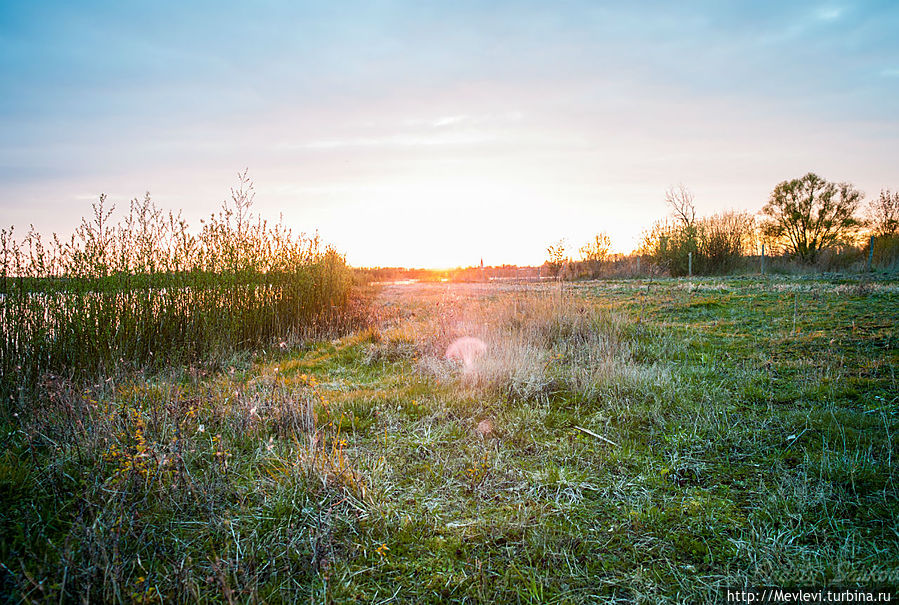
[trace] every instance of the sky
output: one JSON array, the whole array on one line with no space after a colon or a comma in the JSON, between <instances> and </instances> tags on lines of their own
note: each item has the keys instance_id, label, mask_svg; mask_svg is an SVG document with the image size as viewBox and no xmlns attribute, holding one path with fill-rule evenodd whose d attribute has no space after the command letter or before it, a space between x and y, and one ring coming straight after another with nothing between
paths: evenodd
<instances>
[{"instance_id":1,"label":"sky","mask_svg":"<svg viewBox=\"0 0 899 605\"><path fill-rule=\"evenodd\" d=\"M597 232L608 232L615 251L628 252L638 246L641 233L667 214L665 189L683 183L693 192L699 215L731 209L758 212L777 183L813 171L830 180L852 182L871 199L883 188L899 189L899 2L598 2L459 1L449 2L32 2L7 0L0 4L0 224L68 235L102 192L121 208L147 190L164 209L181 209L193 225L218 208L245 167L256 184L256 212L308 233L316 230L357 266L421 266L438 268L479 264L541 264L548 244L564 237L573 251Z\"/></svg>"}]
</instances>

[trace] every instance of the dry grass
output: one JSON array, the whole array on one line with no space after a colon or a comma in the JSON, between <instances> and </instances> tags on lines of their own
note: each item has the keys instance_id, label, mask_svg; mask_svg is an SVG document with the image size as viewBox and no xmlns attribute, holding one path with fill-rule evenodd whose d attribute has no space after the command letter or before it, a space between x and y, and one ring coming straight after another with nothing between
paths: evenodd
<instances>
[{"instance_id":1,"label":"dry grass","mask_svg":"<svg viewBox=\"0 0 899 605\"><path fill-rule=\"evenodd\" d=\"M526 400L553 393L567 391L586 397L594 396L598 388L629 373L632 357L630 328L622 316L586 303L582 299L567 295L560 295L551 291L534 293L520 292L497 298L444 299L440 313L434 314L420 327L418 368L425 375L432 376L443 382L458 380L467 387L516 399ZM446 354L453 343L463 338L475 338L487 345L483 354L475 355L470 363L448 358Z\"/></svg>"}]
</instances>

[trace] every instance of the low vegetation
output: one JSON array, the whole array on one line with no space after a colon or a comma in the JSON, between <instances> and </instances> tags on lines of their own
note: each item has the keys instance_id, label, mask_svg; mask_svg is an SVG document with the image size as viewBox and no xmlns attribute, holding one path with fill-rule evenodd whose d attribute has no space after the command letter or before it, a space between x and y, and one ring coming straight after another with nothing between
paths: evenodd
<instances>
[{"instance_id":1,"label":"low vegetation","mask_svg":"<svg viewBox=\"0 0 899 605\"><path fill-rule=\"evenodd\" d=\"M896 585L899 581L899 492L897 470L899 336L893 317L899 295L896 281L707 278L513 285L436 283L385 287L374 305L376 324L341 338L302 342L255 357L238 356L214 369L118 374L87 389L59 376L42 381L35 405L3 418L0 466L0 594L26 602L82 599L107 602L522 602L716 602L723 587L765 584ZM459 337L477 338L485 348L467 364L445 356L446 349Z\"/></svg>"},{"instance_id":2,"label":"low vegetation","mask_svg":"<svg viewBox=\"0 0 899 605\"><path fill-rule=\"evenodd\" d=\"M281 224L271 225L252 213L253 187L245 172L229 200L194 233L179 215L161 213L149 197L132 201L128 212L117 222L104 196L93 207L93 217L84 221L68 241L46 240L32 228L22 240L15 239L12 229L0 231L0 394L6 404L23 409L41 378L52 374L79 381L111 376L127 370L156 369L221 358L257 347L279 346L313 331L333 330L352 322L354 310L351 292L353 277L342 256L313 237L297 236Z\"/></svg>"}]
</instances>

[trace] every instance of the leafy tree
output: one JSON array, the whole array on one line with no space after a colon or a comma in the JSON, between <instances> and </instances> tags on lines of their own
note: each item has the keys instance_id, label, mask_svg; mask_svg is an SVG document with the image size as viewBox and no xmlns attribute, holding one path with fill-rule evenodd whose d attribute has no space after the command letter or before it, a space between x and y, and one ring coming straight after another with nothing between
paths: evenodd
<instances>
[{"instance_id":1,"label":"leafy tree","mask_svg":"<svg viewBox=\"0 0 899 605\"><path fill-rule=\"evenodd\" d=\"M894 270L899 268L899 192L892 193L889 189L885 189L880 192L879 198L871 201L868 207L868 222L871 228L871 233L875 238L873 245L873 259L876 266Z\"/></svg>"},{"instance_id":2,"label":"leafy tree","mask_svg":"<svg viewBox=\"0 0 899 605\"><path fill-rule=\"evenodd\" d=\"M893 193L888 189L881 190L879 198L870 202L868 209L868 214L870 218L873 234L878 237L890 237L899 235L899 191Z\"/></svg>"},{"instance_id":3,"label":"leafy tree","mask_svg":"<svg viewBox=\"0 0 899 605\"><path fill-rule=\"evenodd\" d=\"M863 195L849 183L832 183L813 173L808 173L802 177L779 183L772 192L768 201L761 211L763 217L762 232L774 241L782 243L788 252L804 262L811 263L816 260L821 251L852 237L861 223L854 217Z\"/></svg>"},{"instance_id":4,"label":"leafy tree","mask_svg":"<svg viewBox=\"0 0 899 605\"><path fill-rule=\"evenodd\" d=\"M591 277L595 277L599 275L601 268L603 262L607 257L611 247L611 238L604 232L595 235L593 239L579 249L581 259L585 265Z\"/></svg>"},{"instance_id":5,"label":"leafy tree","mask_svg":"<svg viewBox=\"0 0 899 605\"><path fill-rule=\"evenodd\" d=\"M551 276L557 276L568 259L567 256L567 245L564 238L549 245L546 250L547 254L547 259L545 264Z\"/></svg>"}]
</instances>

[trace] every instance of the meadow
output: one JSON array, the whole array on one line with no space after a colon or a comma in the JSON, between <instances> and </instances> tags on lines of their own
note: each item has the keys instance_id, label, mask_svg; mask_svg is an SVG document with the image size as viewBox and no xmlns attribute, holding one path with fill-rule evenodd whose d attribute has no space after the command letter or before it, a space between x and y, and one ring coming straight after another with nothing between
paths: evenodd
<instances>
[{"instance_id":1,"label":"meadow","mask_svg":"<svg viewBox=\"0 0 899 605\"><path fill-rule=\"evenodd\" d=\"M45 379L31 405L3 418L0 472L0 595L15 601L190 602L549 602L720 602L723 588L756 585L899 586L899 490L896 479L899 343L896 324L899 283L885 278L732 277L720 278L468 284L441 283L389 285L372 292L366 325L328 336L294 339L283 347L251 346L215 360L152 370L118 371L86 387L68 378ZM479 338L487 348L468 365L444 356L451 343L462 336Z\"/></svg>"}]
</instances>

